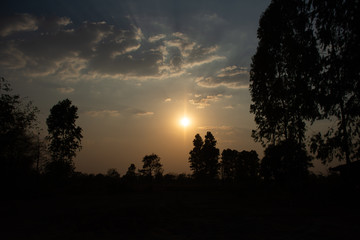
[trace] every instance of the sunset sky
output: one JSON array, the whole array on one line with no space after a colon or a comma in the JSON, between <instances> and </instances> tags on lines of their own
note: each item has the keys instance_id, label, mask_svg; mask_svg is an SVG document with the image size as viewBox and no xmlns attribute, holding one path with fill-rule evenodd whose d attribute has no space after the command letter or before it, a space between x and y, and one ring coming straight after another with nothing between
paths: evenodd
<instances>
[{"instance_id":1,"label":"sunset sky","mask_svg":"<svg viewBox=\"0 0 360 240\"><path fill-rule=\"evenodd\" d=\"M256 150L262 157L264 149L251 138L251 130L255 128L253 117L250 113L249 74L250 64L258 43L256 33L260 16L271 0L207 1L131 0L73 1L64 0L54 1L13 1L2 2L0 22L0 75L10 81L15 93L29 97L41 111L39 116L44 136L47 132L45 122L51 107L59 101L69 97L79 109L78 125L83 128L83 148L75 160L77 170L89 173L105 173L108 168L115 168L123 175L132 162L139 168L143 156L154 153L160 156L166 173L190 173L188 158L195 134L199 132L202 137L210 130L217 140L219 149ZM185 127L180 124L182 116L188 116L190 123Z\"/></svg>"}]
</instances>

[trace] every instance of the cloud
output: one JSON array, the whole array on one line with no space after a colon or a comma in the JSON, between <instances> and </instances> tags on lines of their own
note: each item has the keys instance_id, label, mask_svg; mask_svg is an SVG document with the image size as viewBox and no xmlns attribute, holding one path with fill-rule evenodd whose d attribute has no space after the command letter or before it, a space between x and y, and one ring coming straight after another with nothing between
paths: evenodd
<instances>
[{"instance_id":1,"label":"cloud","mask_svg":"<svg viewBox=\"0 0 360 240\"><path fill-rule=\"evenodd\" d=\"M149 37L148 41L152 43L160 40L165 38L167 36L164 34L159 34L157 35L156 35Z\"/></svg>"},{"instance_id":2,"label":"cloud","mask_svg":"<svg viewBox=\"0 0 360 240\"><path fill-rule=\"evenodd\" d=\"M66 88L62 87L64 88L57 88L57 89L60 93L65 94L71 93L75 91L75 89L70 87L64 87Z\"/></svg>"},{"instance_id":3,"label":"cloud","mask_svg":"<svg viewBox=\"0 0 360 240\"><path fill-rule=\"evenodd\" d=\"M163 101L166 102L171 102L173 100L171 98L167 98Z\"/></svg>"},{"instance_id":4,"label":"cloud","mask_svg":"<svg viewBox=\"0 0 360 240\"><path fill-rule=\"evenodd\" d=\"M106 117L108 116L113 117L117 117L121 115L121 113L119 111L115 110L102 110L100 111L89 111L84 114L86 114L90 116L95 118L96 117Z\"/></svg>"},{"instance_id":5,"label":"cloud","mask_svg":"<svg viewBox=\"0 0 360 240\"><path fill-rule=\"evenodd\" d=\"M199 77L196 81L198 85L204 87L213 88L221 86L225 86L229 88L239 89L240 88L248 88L249 82L249 72L246 67L230 66L225 68L224 68L217 72L218 73L214 76L204 77Z\"/></svg>"},{"instance_id":6,"label":"cloud","mask_svg":"<svg viewBox=\"0 0 360 240\"><path fill-rule=\"evenodd\" d=\"M139 117L146 116L150 116L154 115L154 112L140 112L135 114L137 115L135 116L141 116Z\"/></svg>"},{"instance_id":7,"label":"cloud","mask_svg":"<svg viewBox=\"0 0 360 240\"><path fill-rule=\"evenodd\" d=\"M38 29L38 22L37 18L32 16L28 14L17 14L17 15L5 17L1 17L0 22L0 35L1 37L5 37L17 32L26 31L34 31Z\"/></svg>"},{"instance_id":8,"label":"cloud","mask_svg":"<svg viewBox=\"0 0 360 240\"><path fill-rule=\"evenodd\" d=\"M130 24L127 29L121 29L106 22L95 22L85 21L74 25L69 17L38 17L27 14L10 16L7 21L2 21L0 27L0 35L2 43L0 47L0 68L10 70L17 70L17 74L49 80L54 80L76 81L89 79L114 78L124 80L131 80L144 81L150 79L163 79L180 76L186 74L191 74L195 67L225 59L226 58L217 54L218 49L217 45L205 46L189 38L186 34L179 32L164 34L159 34L146 38L139 27ZM13 33L22 32L19 36Z\"/></svg>"},{"instance_id":9,"label":"cloud","mask_svg":"<svg viewBox=\"0 0 360 240\"><path fill-rule=\"evenodd\" d=\"M194 98L189 100L189 103L196 106L197 108L202 109L211 105L211 103L217 102L224 98L231 98L231 95L225 95L221 94L204 96L196 94L195 96L194 94Z\"/></svg>"}]
</instances>

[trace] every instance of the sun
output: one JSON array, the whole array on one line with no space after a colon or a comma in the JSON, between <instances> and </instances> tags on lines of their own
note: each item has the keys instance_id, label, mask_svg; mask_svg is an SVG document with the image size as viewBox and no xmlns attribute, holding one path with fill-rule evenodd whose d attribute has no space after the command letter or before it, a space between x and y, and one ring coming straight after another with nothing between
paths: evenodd
<instances>
[{"instance_id":1,"label":"sun","mask_svg":"<svg viewBox=\"0 0 360 240\"><path fill-rule=\"evenodd\" d=\"M189 118L185 117L182 117L184 118L181 118L180 123L183 127L187 127L190 123L190 122Z\"/></svg>"}]
</instances>

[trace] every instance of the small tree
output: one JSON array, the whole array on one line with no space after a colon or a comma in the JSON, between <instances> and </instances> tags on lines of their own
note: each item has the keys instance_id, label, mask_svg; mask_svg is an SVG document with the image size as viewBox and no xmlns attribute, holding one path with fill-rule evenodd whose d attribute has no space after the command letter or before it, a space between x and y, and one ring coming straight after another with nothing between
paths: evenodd
<instances>
[{"instance_id":1,"label":"small tree","mask_svg":"<svg viewBox=\"0 0 360 240\"><path fill-rule=\"evenodd\" d=\"M140 170L139 171L143 176L150 177L150 178L162 176L163 171L162 166L162 165L160 162L160 156L159 158L156 154L152 154L150 155L146 155L143 159L143 168Z\"/></svg>"},{"instance_id":2,"label":"small tree","mask_svg":"<svg viewBox=\"0 0 360 240\"><path fill-rule=\"evenodd\" d=\"M55 173L53 172L56 171L61 175L68 176L73 172L74 168L73 163L73 159L76 155L76 152L81 149L82 129L78 126L76 126L76 120L78 117L77 112L78 108L72 105L72 102L68 99L59 102L51 108L49 117L48 117L46 122L48 127L48 138L50 141L49 150L51 154L52 161L48 163L46 168L47 172Z\"/></svg>"},{"instance_id":3,"label":"small tree","mask_svg":"<svg viewBox=\"0 0 360 240\"><path fill-rule=\"evenodd\" d=\"M136 168L135 164L131 164L128 169L125 175L127 177L133 178L136 177Z\"/></svg>"},{"instance_id":4,"label":"small tree","mask_svg":"<svg viewBox=\"0 0 360 240\"><path fill-rule=\"evenodd\" d=\"M120 178L120 174L118 172L115 168L112 168L108 169L108 170L106 174L106 176L114 179L118 179Z\"/></svg>"}]
</instances>

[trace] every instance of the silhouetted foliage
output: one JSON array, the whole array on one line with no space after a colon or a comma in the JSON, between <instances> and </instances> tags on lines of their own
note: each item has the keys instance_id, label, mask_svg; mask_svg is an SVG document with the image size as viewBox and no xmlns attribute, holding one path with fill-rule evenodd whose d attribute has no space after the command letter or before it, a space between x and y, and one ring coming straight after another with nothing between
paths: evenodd
<instances>
[{"instance_id":1,"label":"silhouetted foliage","mask_svg":"<svg viewBox=\"0 0 360 240\"><path fill-rule=\"evenodd\" d=\"M216 141L214 137L211 132L207 132L204 143L199 134L196 134L193 143L194 147L192 151L190 151L190 155L189 159L190 165L191 170L193 170L193 175L195 179L204 180L212 180L217 178L219 166L218 162L219 154L219 150L216 146Z\"/></svg>"},{"instance_id":2,"label":"silhouetted foliage","mask_svg":"<svg viewBox=\"0 0 360 240\"><path fill-rule=\"evenodd\" d=\"M106 176L111 178L118 179L120 178L120 175L118 171L114 168L110 168L110 170L109 168L106 174Z\"/></svg>"},{"instance_id":3,"label":"silhouetted foliage","mask_svg":"<svg viewBox=\"0 0 360 240\"><path fill-rule=\"evenodd\" d=\"M45 169L49 174L60 175L64 177L71 175L74 169L73 159L76 155L76 151L80 150L81 148L82 129L78 126L76 126L76 120L78 117L77 112L78 108L72 105L72 102L68 99L59 102L51 108L49 117L48 117L46 122L48 127L48 137L50 141L49 149L52 158L50 163L48 163ZM61 171L56 173L52 171Z\"/></svg>"},{"instance_id":4,"label":"silhouetted foliage","mask_svg":"<svg viewBox=\"0 0 360 240\"><path fill-rule=\"evenodd\" d=\"M222 151L222 156L221 160L222 178L225 180L239 181L243 181L254 180L258 178L259 174L259 161L258 154L253 150L249 152L245 150L241 152L235 150L227 149Z\"/></svg>"},{"instance_id":5,"label":"silhouetted foliage","mask_svg":"<svg viewBox=\"0 0 360 240\"><path fill-rule=\"evenodd\" d=\"M221 169L222 179L227 180L235 180L236 172L236 164L238 157L239 153L237 150L225 149L227 150L223 150L221 156L221 161L220 166L221 164Z\"/></svg>"},{"instance_id":6,"label":"silhouetted foliage","mask_svg":"<svg viewBox=\"0 0 360 240\"><path fill-rule=\"evenodd\" d=\"M270 145L266 148L264 157L261 162L261 174L264 178L265 181L274 181L278 183L286 184L290 185L295 184L301 184L307 177L309 173L308 168L313 165L311 163L312 158L308 155L304 147L293 141L289 140L280 142L276 145Z\"/></svg>"},{"instance_id":7,"label":"silhouetted foliage","mask_svg":"<svg viewBox=\"0 0 360 240\"><path fill-rule=\"evenodd\" d=\"M32 102L28 102L20 97L19 95L12 95L10 85L4 78L1 78L0 83L0 144L1 174L2 177L12 176L13 177L18 177L27 175L31 172L38 157L38 153L39 145L36 136L33 131L36 126L38 109L33 106Z\"/></svg>"},{"instance_id":8,"label":"silhouetted foliage","mask_svg":"<svg viewBox=\"0 0 360 240\"><path fill-rule=\"evenodd\" d=\"M142 174L142 176L153 178L154 177L161 177L163 172L162 165L160 162L160 156L159 158L156 154L152 154L150 155L146 155L143 159L143 168L138 171Z\"/></svg>"},{"instance_id":9,"label":"silhouetted foliage","mask_svg":"<svg viewBox=\"0 0 360 240\"><path fill-rule=\"evenodd\" d=\"M352 159L360 157L360 71L358 64L360 61L360 28L358 23L360 22L360 1L356 0L315 0L311 1L312 15L316 29L316 34L319 45L318 45L321 56L322 69L320 81L317 82L315 86L318 91L318 101L323 113L321 117L336 120L336 127L332 127L323 135L319 133L312 138L312 151L324 162L330 161L335 157L340 160L345 159L348 165Z\"/></svg>"},{"instance_id":10,"label":"silhouetted foliage","mask_svg":"<svg viewBox=\"0 0 360 240\"><path fill-rule=\"evenodd\" d=\"M128 169L125 175L127 177L132 178L136 177L136 168L135 164L131 164Z\"/></svg>"},{"instance_id":11,"label":"silhouetted foliage","mask_svg":"<svg viewBox=\"0 0 360 240\"><path fill-rule=\"evenodd\" d=\"M316 96L313 91L312 82L317 81L320 68L319 63L319 54L317 50L316 40L314 36L312 28L313 26L307 12L308 8L305 1L293 0L273 0L262 16L259 23L258 34L259 42L257 50L252 59L250 75L250 90L253 103L250 108L251 113L255 113L255 121L257 125L257 129L253 131L253 136L256 141L261 141L264 145L269 142L275 144L284 140L292 140L302 143L305 135L305 120L311 120L318 116L318 109L316 103Z\"/></svg>"},{"instance_id":12,"label":"silhouetted foliage","mask_svg":"<svg viewBox=\"0 0 360 240\"><path fill-rule=\"evenodd\" d=\"M247 180L254 180L258 178L259 174L259 167L260 167L258 155L255 150L247 151L244 150L238 154L238 160L236 163L236 173L235 177L238 179Z\"/></svg>"}]
</instances>

